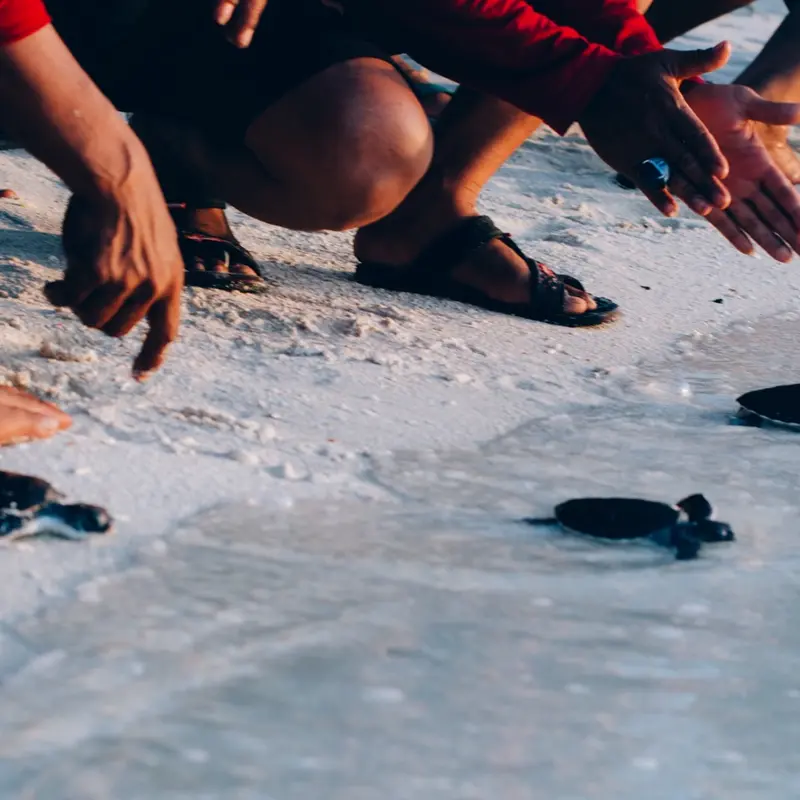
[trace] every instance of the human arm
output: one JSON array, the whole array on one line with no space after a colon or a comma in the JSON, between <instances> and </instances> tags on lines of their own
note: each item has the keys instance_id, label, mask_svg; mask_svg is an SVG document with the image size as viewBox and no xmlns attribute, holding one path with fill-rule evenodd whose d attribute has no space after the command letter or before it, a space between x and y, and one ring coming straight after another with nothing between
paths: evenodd
<instances>
[{"instance_id":1,"label":"human arm","mask_svg":"<svg viewBox=\"0 0 800 800\"><path fill-rule=\"evenodd\" d=\"M29 9L42 5L37 1L0 0L0 101L4 127L59 176L74 193L79 210L65 223L64 238L67 266L63 280L48 286L47 295L55 304L71 307L84 324L114 336L126 335L145 316L150 324L148 334L133 367L138 376L157 368L178 331L183 270L174 229L146 151L126 123L78 65L47 20L32 33L22 28L11 38L5 13L12 6Z\"/></svg>"}]
</instances>

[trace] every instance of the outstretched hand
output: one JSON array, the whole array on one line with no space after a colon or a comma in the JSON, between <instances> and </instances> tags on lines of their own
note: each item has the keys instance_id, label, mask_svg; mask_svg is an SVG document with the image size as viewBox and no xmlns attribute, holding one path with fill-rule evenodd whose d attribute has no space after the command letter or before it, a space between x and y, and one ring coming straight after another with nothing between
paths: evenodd
<instances>
[{"instance_id":1,"label":"outstretched hand","mask_svg":"<svg viewBox=\"0 0 800 800\"><path fill-rule=\"evenodd\" d=\"M715 208L706 217L741 253L752 254L754 241L776 260L786 263L792 259L792 251L800 252L800 197L783 169L773 158L759 135L761 126L782 126L800 123L800 104L772 102L764 99L748 87L735 85L705 85L694 87L686 99L706 125L719 144L730 165L730 171L725 183L732 197L731 205L724 211Z\"/></svg>"},{"instance_id":2,"label":"outstretched hand","mask_svg":"<svg viewBox=\"0 0 800 800\"><path fill-rule=\"evenodd\" d=\"M713 207L724 209L731 199L722 181L728 173L728 164L713 136L690 107L680 90L681 81L718 69L727 61L730 49L726 42L707 50L685 51L666 50L623 59L614 66L606 82L592 100L579 122L591 146L606 163L633 181L661 212L669 216L677 214L678 206L669 190L644 186L639 180L639 165L646 159L660 157L668 162L681 188L674 190L692 209L707 215Z\"/></svg>"},{"instance_id":3,"label":"outstretched hand","mask_svg":"<svg viewBox=\"0 0 800 800\"><path fill-rule=\"evenodd\" d=\"M250 44L261 17L267 5L268 0L217 0L215 10L215 18L217 23L225 28L229 39L232 43L241 48L247 48Z\"/></svg>"}]
</instances>

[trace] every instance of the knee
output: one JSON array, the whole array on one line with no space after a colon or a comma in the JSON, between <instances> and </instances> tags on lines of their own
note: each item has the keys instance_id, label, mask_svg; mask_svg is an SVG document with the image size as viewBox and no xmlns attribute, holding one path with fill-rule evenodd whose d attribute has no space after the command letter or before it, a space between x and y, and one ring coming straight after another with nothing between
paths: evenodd
<instances>
[{"instance_id":1,"label":"knee","mask_svg":"<svg viewBox=\"0 0 800 800\"><path fill-rule=\"evenodd\" d=\"M361 227L383 218L395 210L422 178L430 167L433 153L433 134L423 109L414 101L384 110L378 117L373 117L374 124L367 124L339 140L348 143L337 155L328 177L329 183L328 202L324 203L324 227L329 230L346 230Z\"/></svg>"}]
</instances>

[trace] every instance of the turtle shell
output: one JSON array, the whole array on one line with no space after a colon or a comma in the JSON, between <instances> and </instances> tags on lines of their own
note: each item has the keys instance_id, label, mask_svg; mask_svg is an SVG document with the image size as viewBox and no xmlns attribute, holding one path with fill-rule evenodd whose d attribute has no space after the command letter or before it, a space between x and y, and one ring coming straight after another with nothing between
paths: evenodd
<instances>
[{"instance_id":1,"label":"turtle shell","mask_svg":"<svg viewBox=\"0 0 800 800\"><path fill-rule=\"evenodd\" d=\"M40 507L46 504L56 502L63 498L63 495L56 491L48 482L35 477L0 471L0 511L4 509L10 509L18 511L25 511Z\"/></svg>"},{"instance_id":2,"label":"turtle shell","mask_svg":"<svg viewBox=\"0 0 800 800\"><path fill-rule=\"evenodd\" d=\"M566 501L555 508L555 516L561 526L577 533L612 540L621 540L645 537L673 527L678 521L680 513L675 507L660 502L627 498L584 498Z\"/></svg>"},{"instance_id":3,"label":"turtle shell","mask_svg":"<svg viewBox=\"0 0 800 800\"><path fill-rule=\"evenodd\" d=\"M761 419L784 426L800 430L800 384L791 384L772 387L748 392L739 397L737 401L744 411Z\"/></svg>"}]
</instances>

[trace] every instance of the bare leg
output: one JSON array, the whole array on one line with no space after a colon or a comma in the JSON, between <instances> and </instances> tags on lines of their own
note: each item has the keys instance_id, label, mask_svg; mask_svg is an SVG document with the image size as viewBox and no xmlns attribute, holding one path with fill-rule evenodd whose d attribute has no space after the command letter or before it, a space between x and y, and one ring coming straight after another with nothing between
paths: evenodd
<instances>
[{"instance_id":1,"label":"bare leg","mask_svg":"<svg viewBox=\"0 0 800 800\"><path fill-rule=\"evenodd\" d=\"M405 82L389 64L375 59L359 59L329 67L268 108L250 125L243 144L223 148L180 122L140 118L137 127L146 142L159 137L159 149L171 148L171 155L180 160L183 170L198 175L206 189L261 221L297 230L344 230L373 222L394 210L427 170L432 157L433 135L424 113ZM209 226L218 215L206 214Z\"/></svg>"},{"instance_id":2,"label":"bare leg","mask_svg":"<svg viewBox=\"0 0 800 800\"><path fill-rule=\"evenodd\" d=\"M378 223L359 229L355 245L357 258L391 264L404 265L414 260L428 244L460 220L475 215L478 195L491 177L517 148L536 130L541 122L504 102L478 94L461 87L437 124L433 165L424 178L396 211ZM455 277L496 299L508 302L525 302L530 292L530 274L526 263L501 242L493 242L482 249L456 271ZM594 302L583 293L570 289L565 311L579 313L595 307Z\"/></svg>"}]
</instances>

